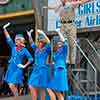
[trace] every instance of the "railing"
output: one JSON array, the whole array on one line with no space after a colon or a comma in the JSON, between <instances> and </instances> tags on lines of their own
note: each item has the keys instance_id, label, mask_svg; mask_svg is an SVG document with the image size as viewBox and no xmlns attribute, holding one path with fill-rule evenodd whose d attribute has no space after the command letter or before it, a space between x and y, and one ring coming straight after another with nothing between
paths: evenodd
<instances>
[{"instance_id":1,"label":"railing","mask_svg":"<svg viewBox=\"0 0 100 100\"><path fill-rule=\"evenodd\" d=\"M95 67L86 55L82 49L79 45L76 40L74 40L74 38L72 36L69 36L74 42L77 47L82 54L90 65L94 72L94 92L95 92L94 96L95 96L95 100L98 100L96 99L96 93L97 93L97 71ZM77 80L74 74L72 73L73 76L73 75L75 80ZM85 90L86 95L89 97L89 93L87 93ZM89 91L88 92L89 92Z\"/></svg>"},{"instance_id":2,"label":"railing","mask_svg":"<svg viewBox=\"0 0 100 100\"><path fill-rule=\"evenodd\" d=\"M96 49L89 39L85 39L88 43L92 49L94 51L97 62L97 66L95 63L96 62L93 62L99 71L100 73L100 67L99 69L100 62L99 64L100 58L100 54Z\"/></svg>"},{"instance_id":3,"label":"railing","mask_svg":"<svg viewBox=\"0 0 100 100\"><path fill-rule=\"evenodd\" d=\"M88 40L90 39L81 38L80 41L81 43L82 41L86 44L86 48L88 48L88 50L90 53L88 53L89 57L87 57L91 60L92 64L94 64L97 70L100 72L100 66L99 68L100 62L100 54L94 46L92 42L93 41ZM85 49L83 51L86 49L82 48ZM90 52L90 51L91 51L92 52ZM95 60L95 58L96 58L96 59Z\"/></svg>"},{"instance_id":4,"label":"railing","mask_svg":"<svg viewBox=\"0 0 100 100\"><path fill-rule=\"evenodd\" d=\"M77 88L78 88L81 94L84 98L84 99L87 98L90 100L92 100L89 96L88 92L78 83L78 80L75 80L78 78L74 76L76 75L74 75L72 71L72 74L73 78L72 76L71 79L75 85L76 87ZM78 84L76 84L77 81ZM84 93L83 94L83 92L84 92ZM88 96L85 96L86 95Z\"/></svg>"},{"instance_id":5,"label":"railing","mask_svg":"<svg viewBox=\"0 0 100 100\"><path fill-rule=\"evenodd\" d=\"M89 44L98 56L100 57L100 54L99 53L90 41L89 39L86 39Z\"/></svg>"},{"instance_id":6,"label":"railing","mask_svg":"<svg viewBox=\"0 0 100 100\"><path fill-rule=\"evenodd\" d=\"M90 54L89 58L95 66L98 71L97 74L98 78L100 74L100 67L99 67L100 64L99 62L100 61L100 53L97 51L97 47L95 45L93 41L85 38L80 38L80 43L82 39L82 41L86 42L87 45L90 46L90 47L88 48L90 51L92 51L92 54ZM97 94L100 94L100 88L97 83ZM100 82L99 85L100 85ZM95 58L93 59L93 58ZM94 59L96 59L94 60ZM95 62L95 61L97 61ZM90 47L91 47L91 48ZM99 80L99 79L98 79Z\"/></svg>"}]
</instances>

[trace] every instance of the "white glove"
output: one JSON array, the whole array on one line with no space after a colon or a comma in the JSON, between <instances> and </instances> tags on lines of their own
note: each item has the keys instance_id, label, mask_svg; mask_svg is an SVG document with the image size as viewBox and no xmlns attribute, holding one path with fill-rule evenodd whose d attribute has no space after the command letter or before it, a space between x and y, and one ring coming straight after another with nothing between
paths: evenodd
<instances>
[{"instance_id":1,"label":"white glove","mask_svg":"<svg viewBox=\"0 0 100 100\"><path fill-rule=\"evenodd\" d=\"M20 68L25 68L27 66L20 64L16 65Z\"/></svg>"},{"instance_id":2,"label":"white glove","mask_svg":"<svg viewBox=\"0 0 100 100\"><path fill-rule=\"evenodd\" d=\"M37 29L37 32L41 34L44 34L43 30Z\"/></svg>"},{"instance_id":3,"label":"white glove","mask_svg":"<svg viewBox=\"0 0 100 100\"><path fill-rule=\"evenodd\" d=\"M32 33L33 31L33 29L32 29L28 32Z\"/></svg>"},{"instance_id":4,"label":"white glove","mask_svg":"<svg viewBox=\"0 0 100 100\"><path fill-rule=\"evenodd\" d=\"M30 38L33 31L33 29L29 30L31 31L27 31L27 34Z\"/></svg>"},{"instance_id":5,"label":"white glove","mask_svg":"<svg viewBox=\"0 0 100 100\"><path fill-rule=\"evenodd\" d=\"M8 28L6 27L10 26L11 23L9 22L3 26L3 29Z\"/></svg>"},{"instance_id":6,"label":"white glove","mask_svg":"<svg viewBox=\"0 0 100 100\"><path fill-rule=\"evenodd\" d=\"M60 32L60 29L56 29L56 32Z\"/></svg>"}]
</instances>

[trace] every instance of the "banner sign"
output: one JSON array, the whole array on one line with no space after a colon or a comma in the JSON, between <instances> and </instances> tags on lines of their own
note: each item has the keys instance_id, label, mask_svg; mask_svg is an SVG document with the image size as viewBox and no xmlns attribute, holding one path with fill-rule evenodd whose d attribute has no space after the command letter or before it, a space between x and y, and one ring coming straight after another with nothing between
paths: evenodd
<instances>
[{"instance_id":1,"label":"banner sign","mask_svg":"<svg viewBox=\"0 0 100 100\"><path fill-rule=\"evenodd\" d=\"M98 0L94 1L91 1L91 2L80 5L80 7L76 9L75 10L76 17L75 18L75 23L78 29L79 28L86 28L100 26L100 1Z\"/></svg>"},{"instance_id":2,"label":"banner sign","mask_svg":"<svg viewBox=\"0 0 100 100\"><path fill-rule=\"evenodd\" d=\"M81 4L79 8L75 8L75 23L78 29L79 28L85 28L96 27L100 26L100 0L96 0L94 1L88 2L84 4ZM48 31L53 31L58 28L60 28L61 25L59 15L58 13L55 13L53 9L48 9ZM49 0L48 2L48 6L53 5L57 5L55 4L60 3L59 1L61 0Z\"/></svg>"},{"instance_id":3,"label":"banner sign","mask_svg":"<svg viewBox=\"0 0 100 100\"><path fill-rule=\"evenodd\" d=\"M59 27L60 22L59 24L60 21L60 18L58 13L55 13L54 9L48 9L48 31L55 31L57 27ZM60 3L60 0L48 0L48 5L49 7L57 5Z\"/></svg>"}]
</instances>

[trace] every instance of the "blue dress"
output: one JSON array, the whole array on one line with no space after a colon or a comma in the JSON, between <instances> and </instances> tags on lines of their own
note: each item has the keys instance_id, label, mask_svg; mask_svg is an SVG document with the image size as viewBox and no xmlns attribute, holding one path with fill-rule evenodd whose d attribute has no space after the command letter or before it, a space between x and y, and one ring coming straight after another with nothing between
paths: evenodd
<instances>
[{"instance_id":1,"label":"blue dress","mask_svg":"<svg viewBox=\"0 0 100 100\"><path fill-rule=\"evenodd\" d=\"M48 79L48 68L46 62L51 50L50 45L47 44L44 48L41 49L38 47L33 43L31 45L33 49L35 52L35 61L34 68L31 75L30 76L28 83L29 86L38 87L47 87Z\"/></svg>"},{"instance_id":2,"label":"blue dress","mask_svg":"<svg viewBox=\"0 0 100 100\"><path fill-rule=\"evenodd\" d=\"M53 59L54 57L54 73L49 83L48 82L49 86L48 87L54 90L59 91L68 91L68 82L67 73L66 64L66 60L68 56L68 45L67 44L63 44L63 46L57 50L54 54Z\"/></svg>"},{"instance_id":3,"label":"blue dress","mask_svg":"<svg viewBox=\"0 0 100 100\"><path fill-rule=\"evenodd\" d=\"M7 38L7 43L8 43L12 50L11 59L10 58L9 63L7 71L5 75L4 80L5 81L9 84L9 83L16 84L22 84L23 80L23 68L19 68L17 65L22 63L23 57L25 57L26 56L29 62L30 60L32 63L33 59L32 57L26 48L22 48L21 50L17 51L16 50L16 46L13 42L11 38L9 38L8 40Z\"/></svg>"}]
</instances>

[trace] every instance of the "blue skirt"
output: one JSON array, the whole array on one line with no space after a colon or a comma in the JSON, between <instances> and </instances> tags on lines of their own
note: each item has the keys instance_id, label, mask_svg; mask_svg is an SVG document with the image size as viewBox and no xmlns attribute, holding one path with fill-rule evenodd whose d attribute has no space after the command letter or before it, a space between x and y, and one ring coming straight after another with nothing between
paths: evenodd
<instances>
[{"instance_id":1,"label":"blue skirt","mask_svg":"<svg viewBox=\"0 0 100 100\"><path fill-rule=\"evenodd\" d=\"M32 72L32 73L29 78L28 84L29 86L38 87L42 87L46 88L47 87L48 79L48 67L46 66L35 66L35 67Z\"/></svg>"},{"instance_id":2,"label":"blue skirt","mask_svg":"<svg viewBox=\"0 0 100 100\"><path fill-rule=\"evenodd\" d=\"M54 72L51 79L50 79L48 84L48 88L58 91L63 91L61 92L66 91L68 91L68 80L66 70L62 68L56 68L58 69L54 69Z\"/></svg>"},{"instance_id":3,"label":"blue skirt","mask_svg":"<svg viewBox=\"0 0 100 100\"><path fill-rule=\"evenodd\" d=\"M14 84L22 84L23 80L23 69L16 66L16 64L12 63L10 65L9 63L8 69L5 75L4 80L5 81L9 84L9 83Z\"/></svg>"}]
</instances>

